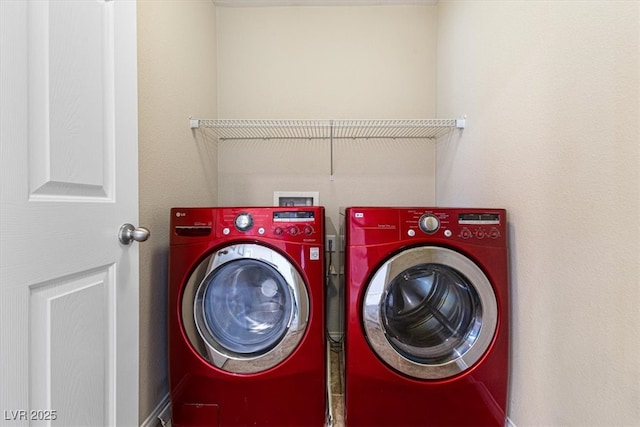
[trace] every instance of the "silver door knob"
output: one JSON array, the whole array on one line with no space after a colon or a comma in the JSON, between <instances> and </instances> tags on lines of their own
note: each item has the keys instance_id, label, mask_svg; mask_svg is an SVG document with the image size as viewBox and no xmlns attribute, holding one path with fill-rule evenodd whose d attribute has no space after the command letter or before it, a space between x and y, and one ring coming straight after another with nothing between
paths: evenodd
<instances>
[{"instance_id":1,"label":"silver door knob","mask_svg":"<svg viewBox=\"0 0 640 427\"><path fill-rule=\"evenodd\" d=\"M133 241L142 242L146 241L150 237L150 232L147 228L141 227L136 228L132 224L125 224L121 226L119 233L119 239L122 244L127 245L131 244Z\"/></svg>"}]
</instances>

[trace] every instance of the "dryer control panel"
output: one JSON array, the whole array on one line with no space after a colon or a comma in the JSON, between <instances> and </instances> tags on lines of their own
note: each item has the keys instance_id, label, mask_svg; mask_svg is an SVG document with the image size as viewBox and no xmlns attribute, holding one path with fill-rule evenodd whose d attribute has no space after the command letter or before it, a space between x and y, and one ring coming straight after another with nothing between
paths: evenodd
<instances>
[{"instance_id":1,"label":"dryer control panel","mask_svg":"<svg viewBox=\"0 0 640 427\"><path fill-rule=\"evenodd\" d=\"M505 211L498 209L443 209L433 208L431 209L407 209L400 212L401 232L402 238L408 238L424 236L436 236L448 239L468 241L469 243L494 244L500 244L505 234Z\"/></svg>"},{"instance_id":2,"label":"dryer control panel","mask_svg":"<svg viewBox=\"0 0 640 427\"><path fill-rule=\"evenodd\" d=\"M506 215L505 211L497 209L440 209L436 208L424 209L414 209L410 208L399 212L401 238L425 237L430 236L448 239L466 241L477 244L501 244L503 239L506 234L505 229L506 225L504 220Z\"/></svg>"},{"instance_id":3,"label":"dryer control panel","mask_svg":"<svg viewBox=\"0 0 640 427\"><path fill-rule=\"evenodd\" d=\"M360 208L348 208L347 212L350 217L350 241L365 245L380 244L393 241L432 238L461 241L484 245L499 246L504 244L506 239L506 211L501 209L441 208L421 208L364 207Z\"/></svg>"}]
</instances>

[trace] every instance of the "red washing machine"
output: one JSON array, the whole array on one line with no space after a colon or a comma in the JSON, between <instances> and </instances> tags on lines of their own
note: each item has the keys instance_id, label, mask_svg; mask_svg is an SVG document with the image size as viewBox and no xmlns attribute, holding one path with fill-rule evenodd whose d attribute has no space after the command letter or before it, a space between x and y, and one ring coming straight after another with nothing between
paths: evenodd
<instances>
[{"instance_id":1,"label":"red washing machine","mask_svg":"<svg viewBox=\"0 0 640 427\"><path fill-rule=\"evenodd\" d=\"M505 426L509 365L509 315L507 231L506 211L500 209L402 208L353 207L345 210L346 271L345 418L347 426Z\"/></svg>"},{"instance_id":2,"label":"red washing machine","mask_svg":"<svg viewBox=\"0 0 640 427\"><path fill-rule=\"evenodd\" d=\"M324 329L324 207L248 207L244 208L172 208L171 213L169 268L169 317L168 322L170 390L173 426L324 426L326 418L326 345Z\"/></svg>"}]
</instances>

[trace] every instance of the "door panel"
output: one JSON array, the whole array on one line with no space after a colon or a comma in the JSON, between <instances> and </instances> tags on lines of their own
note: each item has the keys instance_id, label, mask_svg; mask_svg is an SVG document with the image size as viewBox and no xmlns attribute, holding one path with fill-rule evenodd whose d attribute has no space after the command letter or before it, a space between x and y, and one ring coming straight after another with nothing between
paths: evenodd
<instances>
[{"instance_id":1,"label":"door panel","mask_svg":"<svg viewBox=\"0 0 640 427\"><path fill-rule=\"evenodd\" d=\"M113 319L109 318L114 311L113 291L114 273L113 265L49 282L30 286L30 353L31 405L35 408L56 408L57 416L72 419L80 425L106 425L113 424L107 417L113 410L114 403L111 398L114 392L114 384L107 383L113 369L108 362L115 360L114 345L111 339ZM77 351L86 347L92 350ZM92 375L83 375L90 371Z\"/></svg>"},{"instance_id":2,"label":"door panel","mask_svg":"<svg viewBox=\"0 0 640 427\"><path fill-rule=\"evenodd\" d=\"M32 200L43 198L53 201L66 196L103 198L111 196L114 143L114 95L111 85L114 80L114 45L111 41L114 25L112 8L102 2L57 2L30 2L28 9L28 48L30 65L28 76L28 98L30 162L30 187Z\"/></svg>"}]
</instances>

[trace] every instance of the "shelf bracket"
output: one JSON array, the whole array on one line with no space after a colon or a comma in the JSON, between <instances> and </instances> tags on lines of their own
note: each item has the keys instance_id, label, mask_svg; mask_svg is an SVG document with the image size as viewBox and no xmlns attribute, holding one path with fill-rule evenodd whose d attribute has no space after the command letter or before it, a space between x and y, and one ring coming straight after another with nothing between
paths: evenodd
<instances>
[{"instance_id":1,"label":"shelf bracket","mask_svg":"<svg viewBox=\"0 0 640 427\"><path fill-rule=\"evenodd\" d=\"M191 117L189 118L190 122L190 128L192 129L196 129L200 127L200 120L198 119L192 119Z\"/></svg>"},{"instance_id":2,"label":"shelf bracket","mask_svg":"<svg viewBox=\"0 0 640 427\"><path fill-rule=\"evenodd\" d=\"M330 181L334 181L334 143L333 132L334 128L333 124L333 120L331 120L330 123L330 174L330 178L329 176Z\"/></svg>"}]
</instances>

